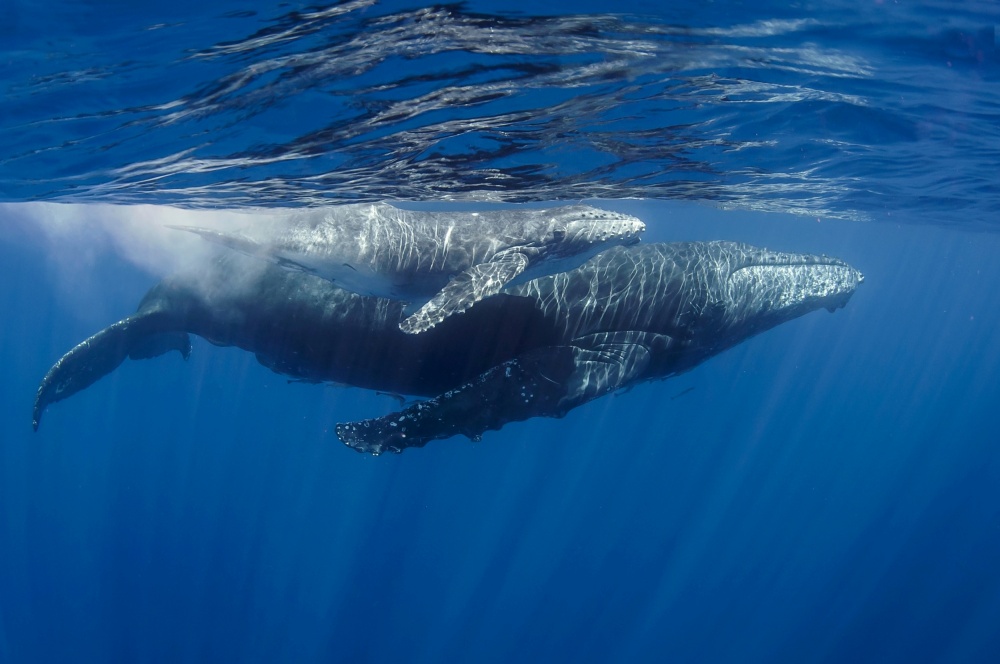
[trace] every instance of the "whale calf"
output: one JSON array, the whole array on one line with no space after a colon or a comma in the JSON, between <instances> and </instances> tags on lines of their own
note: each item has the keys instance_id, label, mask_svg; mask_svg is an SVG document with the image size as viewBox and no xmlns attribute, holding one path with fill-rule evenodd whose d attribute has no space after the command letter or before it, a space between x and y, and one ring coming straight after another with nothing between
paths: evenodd
<instances>
[{"instance_id":1,"label":"whale calf","mask_svg":"<svg viewBox=\"0 0 1000 664\"><path fill-rule=\"evenodd\" d=\"M77 393L116 368L125 358L144 359L175 350L185 356L191 351L189 333L255 353L261 363L279 373L309 381L331 381L385 392L430 397L383 417L337 424L337 436L355 450L379 455L462 434L474 440L506 423L540 416L560 417L579 405L622 388L677 375L763 331L818 309L843 308L864 276L842 260L823 256L777 252L733 242L685 242L614 247L571 270L513 286L418 336L398 329L405 314L401 301L360 295L340 289L323 279L233 254L163 280L148 292L133 315L111 325L69 351L47 372L36 394L33 419L36 430L46 406Z\"/></svg>"},{"instance_id":2,"label":"whale calf","mask_svg":"<svg viewBox=\"0 0 1000 664\"><path fill-rule=\"evenodd\" d=\"M613 245L635 243L646 226L633 216L577 204L547 209L516 208L487 211L410 211L380 202L376 204L352 204L292 212L236 234L195 227L174 226L249 255L259 257L286 268L316 274L354 293L406 301L416 309L399 323L406 333L417 334L499 292L505 286L573 268Z\"/></svg>"}]
</instances>

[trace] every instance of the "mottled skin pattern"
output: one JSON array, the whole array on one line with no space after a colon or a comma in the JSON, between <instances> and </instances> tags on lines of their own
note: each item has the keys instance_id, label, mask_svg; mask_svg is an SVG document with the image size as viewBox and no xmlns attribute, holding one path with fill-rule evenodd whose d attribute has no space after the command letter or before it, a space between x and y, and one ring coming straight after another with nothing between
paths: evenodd
<instances>
[{"instance_id":1,"label":"mottled skin pattern","mask_svg":"<svg viewBox=\"0 0 1000 664\"><path fill-rule=\"evenodd\" d=\"M646 226L635 217L582 205L542 209L517 208L486 211L410 211L381 203L346 205L281 214L265 224L260 223L240 234L227 234L204 229L186 228L208 239L290 269L313 273L355 293L405 301L417 310L400 323L403 331L413 334L428 330L449 316L466 310L477 302L498 292L508 283L528 280L576 267L595 254L614 245L635 243Z\"/></svg>"},{"instance_id":2,"label":"mottled skin pattern","mask_svg":"<svg viewBox=\"0 0 1000 664\"><path fill-rule=\"evenodd\" d=\"M149 291L136 314L91 337L58 361L43 380L36 399L35 425L46 405L72 395L114 369L126 357L148 357L172 350L188 351L187 333L254 352L263 364L289 376L433 398L381 418L338 425L337 435L352 448L377 454L426 444L430 440L461 434L475 438L508 422L539 416L557 417L592 399L635 383L673 376L762 331L816 309L842 307L863 278L859 272L837 259L767 251L734 242L657 244L611 248L579 268L515 286L421 335L406 335L397 328L404 311L399 301L358 296L314 277L232 257L197 272L166 279Z\"/></svg>"}]
</instances>

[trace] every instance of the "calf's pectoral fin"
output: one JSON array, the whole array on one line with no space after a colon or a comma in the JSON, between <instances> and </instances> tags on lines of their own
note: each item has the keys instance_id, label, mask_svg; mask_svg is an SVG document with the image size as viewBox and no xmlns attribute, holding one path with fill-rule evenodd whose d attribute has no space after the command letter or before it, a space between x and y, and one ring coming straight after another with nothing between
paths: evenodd
<instances>
[{"instance_id":1,"label":"calf's pectoral fin","mask_svg":"<svg viewBox=\"0 0 1000 664\"><path fill-rule=\"evenodd\" d=\"M399 326L402 331L411 334L416 334L430 329L451 315L465 311L480 300L498 293L504 286L523 272L529 265L529 258L520 252L509 252L496 256L493 260L473 266L458 275L429 301L401 322Z\"/></svg>"},{"instance_id":2,"label":"calf's pectoral fin","mask_svg":"<svg viewBox=\"0 0 1000 664\"><path fill-rule=\"evenodd\" d=\"M420 447L430 441L462 434L477 441L486 430L498 430L506 423L540 416L561 417L573 408L621 387L640 376L649 363L650 351L646 346L630 343L605 343L597 347L557 346L538 349L494 367L467 384L436 397L383 417L337 425L337 435L343 442L360 452L379 454L386 451L400 452L407 447Z\"/></svg>"}]
</instances>

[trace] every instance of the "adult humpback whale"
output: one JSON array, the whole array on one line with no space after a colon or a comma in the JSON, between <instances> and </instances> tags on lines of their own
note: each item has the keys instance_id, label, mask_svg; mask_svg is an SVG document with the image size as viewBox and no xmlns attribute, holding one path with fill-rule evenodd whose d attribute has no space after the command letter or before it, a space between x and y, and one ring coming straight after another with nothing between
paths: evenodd
<instances>
[{"instance_id":1,"label":"adult humpback whale","mask_svg":"<svg viewBox=\"0 0 1000 664\"><path fill-rule=\"evenodd\" d=\"M479 212L459 211L410 211L381 203L344 205L280 215L270 224L233 234L195 227L178 227L250 255L260 257L287 268L308 272L325 278L343 288L359 294L405 301L420 308L400 322L402 331L413 334L428 330L449 316L463 312L480 300L498 293L505 285L571 269L612 245L635 243L646 226L636 217L582 205L542 209L505 209Z\"/></svg>"},{"instance_id":2,"label":"adult humpback whale","mask_svg":"<svg viewBox=\"0 0 1000 664\"><path fill-rule=\"evenodd\" d=\"M232 255L193 272L175 275L154 286L140 303L137 313L103 330L70 351L52 367L39 386L33 414L36 429L46 406L80 391L117 367L126 357L145 358L171 351L190 352L189 333L254 352L260 362L280 373L309 380L330 381L396 393L434 397L381 418L337 425L337 435L354 449L378 454L461 434L477 440L484 431L535 416L559 416L596 397L640 382L676 375L764 330L819 308L842 308L864 276L842 261L828 257L776 252L732 242L641 244L610 249L576 269L512 287L421 335L406 335L397 326L404 313L400 301L361 296L335 287L325 280Z\"/></svg>"}]
</instances>

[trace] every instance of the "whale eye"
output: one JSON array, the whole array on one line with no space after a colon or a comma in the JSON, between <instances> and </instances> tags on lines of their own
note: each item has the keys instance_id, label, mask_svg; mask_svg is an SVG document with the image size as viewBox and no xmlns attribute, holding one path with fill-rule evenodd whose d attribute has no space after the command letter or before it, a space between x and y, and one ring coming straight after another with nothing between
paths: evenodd
<instances>
[{"instance_id":1,"label":"whale eye","mask_svg":"<svg viewBox=\"0 0 1000 664\"><path fill-rule=\"evenodd\" d=\"M566 229L557 229L553 231L553 238L557 241L561 241L565 239L566 235Z\"/></svg>"}]
</instances>

